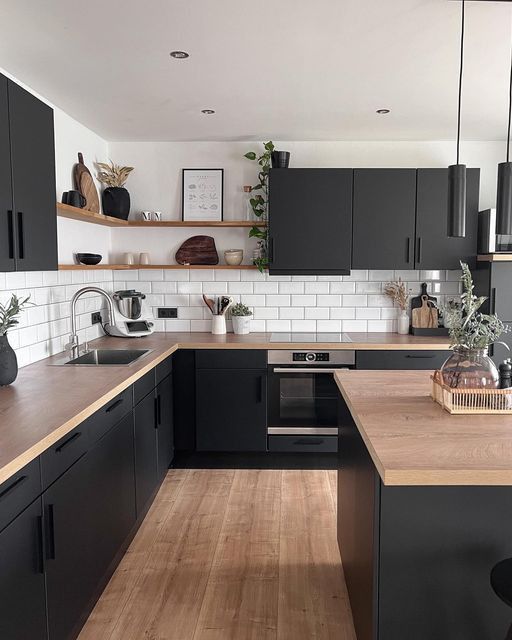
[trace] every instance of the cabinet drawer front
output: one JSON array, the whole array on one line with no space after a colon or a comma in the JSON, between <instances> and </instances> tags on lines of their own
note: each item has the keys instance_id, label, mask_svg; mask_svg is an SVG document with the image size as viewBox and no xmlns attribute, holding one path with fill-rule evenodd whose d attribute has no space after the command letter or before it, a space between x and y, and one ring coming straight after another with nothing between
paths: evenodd
<instances>
[{"instance_id":1,"label":"cabinet drawer front","mask_svg":"<svg viewBox=\"0 0 512 640\"><path fill-rule=\"evenodd\" d=\"M433 351L412 350L410 351L358 351L356 355L356 369L385 370L391 370L395 369L400 370L432 370L440 368L451 352L449 351Z\"/></svg>"},{"instance_id":2,"label":"cabinet drawer front","mask_svg":"<svg viewBox=\"0 0 512 640\"><path fill-rule=\"evenodd\" d=\"M42 489L41 484L40 463L40 459L37 458L31 462L0 485L0 531L6 526L41 493Z\"/></svg>"},{"instance_id":3,"label":"cabinet drawer front","mask_svg":"<svg viewBox=\"0 0 512 640\"><path fill-rule=\"evenodd\" d=\"M296 435L298 436L286 435L272 435L268 437L268 450L271 452L301 452L305 453L318 452L336 453L338 450L338 436L332 436Z\"/></svg>"},{"instance_id":4,"label":"cabinet drawer front","mask_svg":"<svg viewBox=\"0 0 512 640\"><path fill-rule=\"evenodd\" d=\"M139 402L155 388L155 368L134 383L133 388L133 401L135 406Z\"/></svg>"},{"instance_id":5,"label":"cabinet drawer front","mask_svg":"<svg viewBox=\"0 0 512 640\"><path fill-rule=\"evenodd\" d=\"M196 368L201 369L213 369L217 368L224 369L251 369L266 368L267 364L267 352L263 350L199 350L196 353Z\"/></svg>"},{"instance_id":6,"label":"cabinet drawer front","mask_svg":"<svg viewBox=\"0 0 512 640\"><path fill-rule=\"evenodd\" d=\"M156 366L156 370L155 374L156 380L156 386L169 375L172 373L172 355Z\"/></svg>"},{"instance_id":7,"label":"cabinet drawer front","mask_svg":"<svg viewBox=\"0 0 512 640\"><path fill-rule=\"evenodd\" d=\"M91 445L97 441L126 415L132 408L132 388L129 387L86 420L84 424L88 432L89 441Z\"/></svg>"},{"instance_id":8,"label":"cabinet drawer front","mask_svg":"<svg viewBox=\"0 0 512 640\"><path fill-rule=\"evenodd\" d=\"M85 421L66 435L41 455L41 470L43 489L47 488L82 456L88 451L88 433Z\"/></svg>"}]
</instances>

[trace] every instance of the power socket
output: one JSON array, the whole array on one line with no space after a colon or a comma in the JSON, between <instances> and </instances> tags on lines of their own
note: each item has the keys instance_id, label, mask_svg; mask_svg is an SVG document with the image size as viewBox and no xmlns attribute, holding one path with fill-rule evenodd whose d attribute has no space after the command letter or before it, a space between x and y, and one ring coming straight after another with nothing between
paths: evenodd
<instances>
[{"instance_id":1,"label":"power socket","mask_svg":"<svg viewBox=\"0 0 512 640\"><path fill-rule=\"evenodd\" d=\"M169 307L166 307L162 308L158 308L158 318L169 319L178 317L178 312L177 308Z\"/></svg>"},{"instance_id":2,"label":"power socket","mask_svg":"<svg viewBox=\"0 0 512 640\"><path fill-rule=\"evenodd\" d=\"M93 325L98 323L102 323L102 319L101 312L95 312L91 314L91 321Z\"/></svg>"}]
</instances>

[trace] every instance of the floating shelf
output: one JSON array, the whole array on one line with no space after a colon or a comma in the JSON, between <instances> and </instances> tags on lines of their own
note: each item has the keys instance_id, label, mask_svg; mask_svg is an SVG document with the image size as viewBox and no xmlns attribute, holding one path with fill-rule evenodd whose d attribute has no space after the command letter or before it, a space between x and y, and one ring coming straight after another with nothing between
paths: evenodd
<instances>
[{"instance_id":1,"label":"floating shelf","mask_svg":"<svg viewBox=\"0 0 512 640\"><path fill-rule=\"evenodd\" d=\"M250 270L258 268L253 265L248 265L244 264L236 266L218 264L220 265L171 265L167 264L159 265L154 264L146 265L107 264L89 265L63 264L58 267L59 270L145 270L149 269L158 270L187 269L187 270L204 269L215 269L232 270L237 269Z\"/></svg>"},{"instance_id":2,"label":"floating shelf","mask_svg":"<svg viewBox=\"0 0 512 640\"><path fill-rule=\"evenodd\" d=\"M481 262L512 262L512 253L495 253L493 254L488 254L478 255L477 259Z\"/></svg>"},{"instance_id":3,"label":"floating shelf","mask_svg":"<svg viewBox=\"0 0 512 640\"><path fill-rule=\"evenodd\" d=\"M65 204L61 203L57 203L57 216L64 217L89 223L112 227L143 227L150 228L173 227L191 227L200 228L208 227L231 228L239 228L264 227L267 223L238 220L208 221L190 221L174 220L152 221L147 222L143 221L127 221L97 213L92 212Z\"/></svg>"}]
</instances>

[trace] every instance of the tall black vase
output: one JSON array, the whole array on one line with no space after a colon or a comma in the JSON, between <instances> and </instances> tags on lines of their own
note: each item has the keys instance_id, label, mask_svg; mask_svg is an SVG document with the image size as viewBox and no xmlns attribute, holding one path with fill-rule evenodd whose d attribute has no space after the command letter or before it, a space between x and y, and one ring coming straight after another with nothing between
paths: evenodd
<instances>
[{"instance_id":1,"label":"tall black vase","mask_svg":"<svg viewBox=\"0 0 512 640\"><path fill-rule=\"evenodd\" d=\"M104 214L110 216L126 220L128 219L130 208L130 196L128 191L123 187L107 187L102 194L102 206Z\"/></svg>"},{"instance_id":2,"label":"tall black vase","mask_svg":"<svg viewBox=\"0 0 512 640\"><path fill-rule=\"evenodd\" d=\"M18 367L17 358L15 352L9 344L6 333L0 336L0 386L8 385L16 380L18 372Z\"/></svg>"}]
</instances>

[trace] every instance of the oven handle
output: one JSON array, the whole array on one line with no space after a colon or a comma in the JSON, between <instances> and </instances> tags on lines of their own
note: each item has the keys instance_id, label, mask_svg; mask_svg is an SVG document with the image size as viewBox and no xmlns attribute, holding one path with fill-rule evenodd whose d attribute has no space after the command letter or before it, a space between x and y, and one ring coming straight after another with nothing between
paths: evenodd
<instances>
[{"instance_id":1,"label":"oven handle","mask_svg":"<svg viewBox=\"0 0 512 640\"><path fill-rule=\"evenodd\" d=\"M273 373L297 373L295 374L303 373L309 373L313 374L318 373L322 373L333 374L339 371L349 370L349 367L327 368L283 368L277 367L273 369Z\"/></svg>"}]
</instances>

